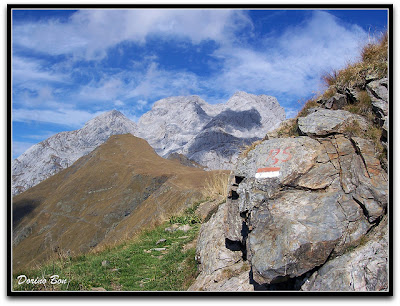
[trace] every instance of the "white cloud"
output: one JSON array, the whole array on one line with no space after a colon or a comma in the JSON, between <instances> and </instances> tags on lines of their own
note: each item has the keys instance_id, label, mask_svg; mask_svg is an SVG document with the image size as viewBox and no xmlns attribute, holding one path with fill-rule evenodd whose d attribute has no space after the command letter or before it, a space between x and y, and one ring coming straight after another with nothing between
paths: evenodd
<instances>
[{"instance_id":1,"label":"white cloud","mask_svg":"<svg viewBox=\"0 0 400 306\"><path fill-rule=\"evenodd\" d=\"M66 82L67 78L66 75L44 68L46 66L43 61L37 60L30 58L23 57L17 56L12 56L12 75L13 85L20 85L21 83L25 83L34 81L37 82L41 81L52 82Z\"/></svg>"},{"instance_id":2,"label":"white cloud","mask_svg":"<svg viewBox=\"0 0 400 306\"><path fill-rule=\"evenodd\" d=\"M92 113L87 111L72 109L47 110L27 109L14 109L12 113L12 120L16 122L29 122L34 121L50 123L59 124L69 126L73 128L79 128L83 126L87 121L100 114L104 111Z\"/></svg>"},{"instance_id":3,"label":"white cloud","mask_svg":"<svg viewBox=\"0 0 400 306\"><path fill-rule=\"evenodd\" d=\"M114 105L117 106L125 106L125 103L122 101L117 99L117 100L114 101Z\"/></svg>"},{"instance_id":4,"label":"white cloud","mask_svg":"<svg viewBox=\"0 0 400 306\"><path fill-rule=\"evenodd\" d=\"M237 29L252 25L245 13L235 10L185 10L181 9L175 10L170 9L156 10L147 9L143 10L138 9L126 10L106 10L97 9L93 10L81 10L73 14L67 22L52 20L45 22L27 23L13 27L13 40L15 44L52 55L71 54L76 58L93 59L102 59L106 54L106 49L123 41L133 41L139 43L144 43L149 35L158 35L160 39L182 38L191 40L195 44L205 40L214 40L222 43L233 38L233 32Z\"/></svg>"},{"instance_id":5,"label":"white cloud","mask_svg":"<svg viewBox=\"0 0 400 306\"><path fill-rule=\"evenodd\" d=\"M14 120L25 121L37 120L46 122L61 123L79 127L92 117L93 113L77 110L77 108L92 107L96 102L96 109L115 107L143 111L156 99L174 95L196 95L217 97L228 96L239 90L257 94L284 95L297 99L318 88L320 74L339 68L356 57L367 34L357 26L344 26L330 13L314 11L310 18L299 25L289 27L278 37L261 37L257 46L248 46L236 36L238 29L250 29L244 34L252 36L252 24L245 12L229 10L83 10L72 15L67 22L50 21L17 25L13 28L13 40L15 44L52 55L69 54L75 59L99 59L106 56L108 48L126 40L142 43L151 35L178 43L178 39L189 40L195 44L205 40L214 40L220 44L212 55L222 64L222 69L211 76L200 76L189 70L168 70L157 63L159 59L155 51L147 50L148 54L142 58L132 58L131 65L125 69L105 71L100 64L98 70L75 66L72 57L50 67L46 62L18 56L13 56L13 79L15 94L18 98L18 108L13 112ZM55 82L64 83L72 79L72 72L89 81L86 85L77 84L73 89L57 87ZM285 105L290 118L294 113L293 105ZM49 110L39 111L39 105ZM137 114L129 114L134 119ZM19 92L15 89L27 89ZM37 95L31 96L32 90ZM122 45L118 51L123 52ZM21 109L26 106L32 109Z\"/></svg>"},{"instance_id":6,"label":"white cloud","mask_svg":"<svg viewBox=\"0 0 400 306\"><path fill-rule=\"evenodd\" d=\"M107 77L102 79L98 83L94 84L94 82L90 83L90 84L83 87L79 94L79 98L86 101L88 100L99 101L111 101L117 99L117 97L121 95L125 87L122 81L117 77Z\"/></svg>"},{"instance_id":7,"label":"white cloud","mask_svg":"<svg viewBox=\"0 0 400 306\"><path fill-rule=\"evenodd\" d=\"M286 119L293 118L296 116L301 108L302 107L297 108L289 107L285 107L285 109Z\"/></svg>"},{"instance_id":8,"label":"white cloud","mask_svg":"<svg viewBox=\"0 0 400 306\"><path fill-rule=\"evenodd\" d=\"M145 100L140 99L140 101L139 99L136 103L136 108L140 110L143 110L144 107L147 106L148 102Z\"/></svg>"},{"instance_id":9,"label":"white cloud","mask_svg":"<svg viewBox=\"0 0 400 306\"><path fill-rule=\"evenodd\" d=\"M310 19L302 25L289 28L279 37L274 40L274 45L267 45L263 51L240 47L221 48L215 51L215 56L225 61L223 71L216 80L209 81L229 92L240 90L245 90L253 92L274 93L280 93L296 95L303 95L310 94L312 90L316 90L320 81L321 74L342 67L347 63L355 59L359 54L362 45L361 41L365 41L367 34L360 28L356 26L347 28L339 24L337 19L332 15L325 12L314 11ZM269 42L269 38L264 39Z\"/></svg>"}]
</instances>

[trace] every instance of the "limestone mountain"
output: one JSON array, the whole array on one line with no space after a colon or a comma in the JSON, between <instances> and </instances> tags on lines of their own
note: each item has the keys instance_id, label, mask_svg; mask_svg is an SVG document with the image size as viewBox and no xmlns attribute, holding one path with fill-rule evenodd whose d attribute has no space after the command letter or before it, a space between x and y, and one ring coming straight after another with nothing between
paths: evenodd
<instances>
[{"instance_id":1,"label":"limestone mountain","mask_svg":"<svg viewBox=\"0 0 400 306\"><path fill-rule=\"evenodd\" d=\"M180 97L170 97L156 102L151 110L143 115L140 119L138 125L131 121L118 111L114 110L100 115L86 123L83 128L75 131L59 133L33 146L12 162L12 177L13 195L18 194L37 184L71 165L79 158L89 153L113 135L129 133L147 140L160 156L167 157L172 154L180 154L186 157L185 162L210 169L231 169L241 148L264 136L266 132L278 126L281 121L285 119L284 109L278 104L276 98L264 95L257 96L238 91L226 104L211 105L196 96Z\"/></svg>"},{"instance_id":2,"label":"limestone mountain","mask_svg":"<svg viewBox=\"0 0 400 306\"><path fill-rule=\"evenodd\" d=\"M139 136L147 140L160 156L167 156L173 153L179 153L210 169L232 169L240 149L256 140L264 137L267 132L277 127L285 118L285 111L274 97L263 95L255 95L237 91L226 103L216 104L209 104L197 96L185 96L171 97L157 101L151 110L142 116L138 122Z\"/></svg>"},{"instance_id":3,"label":"limestone mountain","mask_svg":"<svg viewBox=\"0 0 400 306\"><path fill-rule=\"evenodd\" d=\"M133 236L141 230L146 229L169 218L172 214L177 214L203 197L205 182L213 176L213 171L205 171L198 168L182 166L178 161L167 160L158 156L145 140L127 134L112 136L103 144L90 153L82 157L69 167L13 198L13 259L14 271L42 262L58 254L78 254L88 252L94 248L109 244L113 245L117 242Z\"/></svg>"},{"instance_id":4,"label":"limestone mountain","mask_svg":"<svg viewBox=\"0 0 400 306\"><path fill-rule=\"evenodd\" d=\"M89 121L80 129L73 131L59 133L33 146L12 162L12 178L13 194L18 194L71 165L82 156L87 154L103 143L112 135L131 133L136 135L137 125L118 111L114 110L100 115Z\"/></svg>"}]
</instances>

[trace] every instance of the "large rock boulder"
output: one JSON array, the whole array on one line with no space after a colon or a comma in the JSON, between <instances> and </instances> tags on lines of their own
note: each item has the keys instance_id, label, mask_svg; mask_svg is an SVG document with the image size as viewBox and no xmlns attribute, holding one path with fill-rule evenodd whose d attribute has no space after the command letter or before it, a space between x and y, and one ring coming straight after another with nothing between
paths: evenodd
<instances>
[{"instance_id":1,"label":"large rock boulder","mask_svg":"<svg viewBox=\"0 0 400 306\"><path fill-rule=\"evenodd\" d=\"M323 102L322 106L328 109L336 110L339 109L343 108L347 103L347 99L346 95L340 94L338 93L331 97L327 100Z\"/></svg>"},{"instance_id":2,"label":"large rock boulder","mask_svg":"<svg viewBox=\"0 0 400 306\"><path fill-rule=\"evenodd\" d=\"M323 127L317 125L303 124L303 131L314 135L315 139L305 136L293 138L279 138L263 141L238 162L237 168L232 177L232 185L227 205L227 223L225 227L225 237L238 242L246 247L246 254L252 269L252 276L258 284L272 284L303 276L310 271L326 264L329 259L340 255L357 246L369 230L377 224L385 213L387 204L387 174L381 169L371 142L357 137L352 138L339 134L318 138L319 134L326 135L326 131L340 130L340 123L331 124L326 122ZM348 118L346 112L328 110L330 118ZM331 116L332 112L340 114Z\"/></svg>"},{"instance_id":3,"label":"large rock boulder","mask_svg":"<svg viewBox=\"0 0 400 306\"><path fill-rule=\"evenodd\" d=\"M312 113L305 117L299 117L298 122L299 129L304 135L313 136L323 136L332 134L337 133L343 133L348 128L355 124L363 130L366 131L368 128L368 122L361 116L342 110L335 110L321 109L317 111Z\"/></svg>"},{"instance_id":4,"label":"large rock boulder","mask_svg":"<svg viewBox=\"0 0 400 306\"><path fill-rule=\"evenodd\" d=\"M368 240L365 238L366 242L353 250L335 258L326 264L312 275L303 285L301 289L304 291L379 291L388 289L388 270L387 272L388 256L387 251L388 247L387 222L383 222L369 235Z\"/></svg>"},{"instance_id":5,"label":"large rock boulder","mask_svg":"<svg viewBox=\"0 0 400 306\"><path fill-rule=\"evenodd\" d=\"M388 79L386 78L382 78L384 79L375 80L371 82L369 82L366 86L366 88L371 97L372 100L382 100L386 102L387 104L388 100Z\"/></svg>"}]
</instances>

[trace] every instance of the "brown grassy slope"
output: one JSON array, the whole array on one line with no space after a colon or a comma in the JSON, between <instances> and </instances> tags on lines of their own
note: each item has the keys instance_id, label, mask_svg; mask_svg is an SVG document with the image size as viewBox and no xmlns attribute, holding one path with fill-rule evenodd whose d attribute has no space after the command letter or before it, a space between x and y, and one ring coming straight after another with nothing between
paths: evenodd
<instances>
[{"instance_id":1,"label":"brown grassy slope","mask_svg":"<svg viewBox=\"0 0 400 306\"><path fill-rule=\"evenodd\" d=\"M105 143L88 155L81 158L73 165L14 198L13 203L13 236L14 241L13 252L13 271L34 265L60 253L79 254L132 237L142 229L150 227L183 210L194 202L202 198L206 181L212 177L214 173L184 166L175 161L166 160L158 156L145 140L129 135L118 135L112 137Z\"/></svg>"}]
</instances>

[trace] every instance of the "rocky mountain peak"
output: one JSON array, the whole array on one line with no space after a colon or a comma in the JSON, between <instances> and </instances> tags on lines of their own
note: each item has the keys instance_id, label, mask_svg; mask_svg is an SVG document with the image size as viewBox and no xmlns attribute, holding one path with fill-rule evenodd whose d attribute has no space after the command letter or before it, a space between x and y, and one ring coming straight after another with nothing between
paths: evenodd
<instances>
[{"instance_id":1,"label":"rocky mountain peak","mask_svg":"<svg viewBox=\"0 0 400 306\"><path fill-rule=\"evenodd\" d=\"M179 96L166 98L156 102L151 110L141 117L138 124L139 130L138 135L146 139L159 155L166 157L173 153L183 154L200 164L211 169L231 169L241 147L250 143L258 138L263 138L268 131L277 127L285 118L285 112L274 97L263 95L259 96L238 91L226 103L216 104L209 104L198 96Z\"/></svg>"},{"instance_id":2,"label":"rocky mountain peak","mask_svg":"<svg viewBox=\"0 0 400 306\"><path fill-rule=\"evenodd\" d=\"M53 175L63 169L73 164L76 160L92 151L98 146L106 141L111 135L124 134L136 134L137 128L136 124L123 115L120 111L113 110L102 114L90 120L80 129L73 131L58 133L43 141L33 146L19 157L13 161L12 172L13 195L18 194L31 187L36 185L45 179Z\"/></svg>"},{"instance_id":3,"label":"rocky mountain peak","mask_svg":"<svg viewBox=\"0 0 400 306\"><path fill-rule=\"evenodd\" d=\"M120 111L112 110L101 114L90 120L83 126L82 130L96 129L97 128L102 127L110 129L115 129L126 128L128 131L127 132L134 134L137 128L136 124L130 120L124 115Z\"/></svg>"},{"instance_id":4,"label":"rocky mountain peak","mask_svg":"<svg viewBox=\"0 0 400 306\"><path fill-rule=\"evenodd\" d=\"M276 98L272 96L264 95L258 95L250 94L242 91L238 91L226 102L226 107L233 110L245 110L247 109L264 107L268 109L280 108L280 106Z\"/></svg>"}]
</instances>

